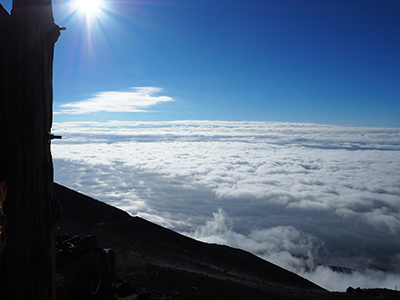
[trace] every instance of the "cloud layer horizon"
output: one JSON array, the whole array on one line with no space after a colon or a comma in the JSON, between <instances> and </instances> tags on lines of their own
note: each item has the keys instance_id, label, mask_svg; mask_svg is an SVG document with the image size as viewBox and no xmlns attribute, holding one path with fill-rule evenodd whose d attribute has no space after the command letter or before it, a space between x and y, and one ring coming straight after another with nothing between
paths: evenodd
<instances>
[{"instance_id":1,"label":"cloud layer horizon","mask_svg":"<svg viewBox=\"0 0 400 300\"><path fill-rule=\"evenodd\" d=\"M330 290L344 290L349 286L395 288L400 272L400 134L400 128L347 127L299 123L237 122L213 121L126 122L111 121L106 123L86 122L55 123L53 127L55 133L63 135L64 140L53 142L52 149L55 168L55 180L59 183L161 225L203 241L220 243L247 250L274 263L299 274Z\"/></svg>"}]
</instances>

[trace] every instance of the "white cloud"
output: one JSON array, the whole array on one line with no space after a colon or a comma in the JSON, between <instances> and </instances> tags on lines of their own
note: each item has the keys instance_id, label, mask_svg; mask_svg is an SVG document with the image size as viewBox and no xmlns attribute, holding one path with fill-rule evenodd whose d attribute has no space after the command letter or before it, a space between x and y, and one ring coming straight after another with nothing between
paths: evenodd
<instances>
[{"instance_id":1,"label":"white cloud","mask_svg":"<svg viewBox=\"0 0 400 300\"><path fill-rule=\"evenodd\" d=\"M99 112L144 112L146 108L153 106L161 102L166 102L174 100L170 97L166 96L153 96L162 91L161 88L155 87L135 87L130 90L125 92L121 91L115 91L99 92L92 97L83 101L76 102L60 105L63 109L54 113L57 114L87 114Z\"/></svg>"},{"instance_id":2,"label":"white cloud","mask_svg":"<svg viewBox=\"0 0 400 300\"><path fill-rule=\"evenodd\" d=\"M208 220L205 224L198 227L192 232L184 232L183 234L208 243L212 243L223 244L238 248L244 249L261 257L271 262L293 271L306 270L314 267L314 256L316 256L319 249L324 246L322 242L310 235L300 232L291 226L278 226L266 229L256 229L247 235L236 233L233 229L233 222L223 210L219 207L218 212L213 213L213 220Z\"/></svg>"},{"instance_id":3,"label":"white cloud","mask_svg":"<svg viewBox=\"0 0 400 300\"><path fill-rule=\"evenodd\" d=\"M392 272L400 273L399 253L400 243L400 128L343 127L325 125L253 122L197 121L152 122L125 122L113 121L108 123L76 122L54 124L54 132L63 135L63 140L52 142L56 181L128 211L133 215L139 215L177 231L196 232L219 208L228 213L234 225L226 222L225 235L209 235L221 242L257 251L259 245L275 245L267 256L275 262L284 261L298 273L304 273L305 268L290 249L271 241L274 230L289 239L290 232L306 237L301 245L292 244L306 252L310 250L316 262L356 269L360 272L373 267ZM262 244L257 239L257 234L267 236ZM200 234L203 238L207 236L205 231Z\"/></svg>"},{"instance_id":4,"label":"white cloud","mask_svg":"<svg viewBox=\"0 0 400 300\"><path fill-rule=\"evenodd\" d=\"M335 271L334 266L318 265L318 252L322 250L326 251L324 243L315 237L305 233L301 232L290 226L280 226L259 230L253 230L250 234L246 235L240 234L233 231L233 222L222 209L218 209L218 212L213 213L213 219L208 221L191 232L182 233L188 236L209 243L215 243L243 249L255 254L262 258L267 260L288 270L295 272L329 290L334 291L345 291L349 286L367 288L373 288L378 286L384 288L394 289L398 284L399 275L394 273L389 273L374 269L365 269L358 271L349 269L342 272Z\"/></svg>"}]
</instances>

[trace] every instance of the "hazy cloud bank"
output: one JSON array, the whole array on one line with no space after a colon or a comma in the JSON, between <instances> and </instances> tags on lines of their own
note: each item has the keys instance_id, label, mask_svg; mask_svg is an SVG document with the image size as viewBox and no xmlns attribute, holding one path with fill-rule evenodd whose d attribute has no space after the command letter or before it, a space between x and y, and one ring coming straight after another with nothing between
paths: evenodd
<instances>
[{"instance_id":1,"label":"hazy cloud bank","mask_svg":"<svg viewBox=\"0 0 400 300\"><path fill-rule=\"evenodd\" d=\"M162 225L206 241L223 243L248 250L286 268L290 269L330 289L343 289L354 282L353 286L381 286L394 283L390 274L400 272L400 139L400 128L379 128L349 127L309 124L207 121L148 122L115 122L102 123L55 123L53 131L65 138L52 144L56 181ZM350 274L338 273L318 264L346 267L358 270Z\"/></svg>"},{"instance_id":2,"label":"hazy cloud bank","mask_svg":"<svg viewBox=\"0 0 400 300\"><path fill-rule=\"evenodd\" d=\"M384 271L373 268L363 268L359 270L344 269L340 269L340 266L332 266L322 265L318 263L321 259L319 253L330 253L321 240L311 235L297 230L291 226L280 226L263 229L255 229L247 235L236 233L233 229L233 222L223 210L219 209L216 213L213 214L213 219L206 221L205 225L199 226L194 232L184 232L185 235L205 242L229 245L229 246L244 249L268 261L276 264L286 269L294 272L320 285L329 290L340 291L344 291L350 286L356 287L371 288L379 287L393 289L398 286L399 280L399 274Z\"/></svg>"}]
</instances>

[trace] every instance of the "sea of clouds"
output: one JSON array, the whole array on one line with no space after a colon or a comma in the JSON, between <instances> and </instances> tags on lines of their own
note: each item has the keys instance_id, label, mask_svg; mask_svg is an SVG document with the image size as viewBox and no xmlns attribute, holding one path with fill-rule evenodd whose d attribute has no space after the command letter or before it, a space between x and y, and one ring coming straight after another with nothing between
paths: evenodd
<instances>
[{"instance_id":1,"label":"sea of clouds","mask_svg":"<svg viewBox=\"0 0 400 300\"><path fill-rule=\"evenodd\" d=\"M53 132L62 135L63 139L52 143L56 182L123 209L128 212L202 241L224 244L246 250L311 280L327 289L343 291L348 287L383 287L395 289L400 283L400 128L376 128L290 123L202 121L140 122L109 121L104 123L88 122L54 123Z\"/></svg>"}]
</instances>

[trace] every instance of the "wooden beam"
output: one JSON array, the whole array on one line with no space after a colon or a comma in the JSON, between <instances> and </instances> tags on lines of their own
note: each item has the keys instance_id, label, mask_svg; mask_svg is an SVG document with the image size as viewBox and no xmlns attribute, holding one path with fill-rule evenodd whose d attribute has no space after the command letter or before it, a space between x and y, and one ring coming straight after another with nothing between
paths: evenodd
<instances>
[{"instance_id":1,"label":"wooden beam","mask_svg":"<svg viewBox=\"0 0 400 300\"><path fill-rule=\"evenodd\" d=\"M51 0L14 0L11 16L7 22L8 34L7 50L9 54L9 78L7 96L3 105L7 107L7 120L5 136L6 160L5 175L8 187L8 192L5 209L8 221L7 230L7 243L4 249L1 265L7 299L31 299L35 300L56 299L54 233L58 208L53 191L53 166L50 148L50 132L52 124L52 107L53 95L52 86L54 45L60 35L60 28L54 24Z\"/></svg>"}]
</instances>

